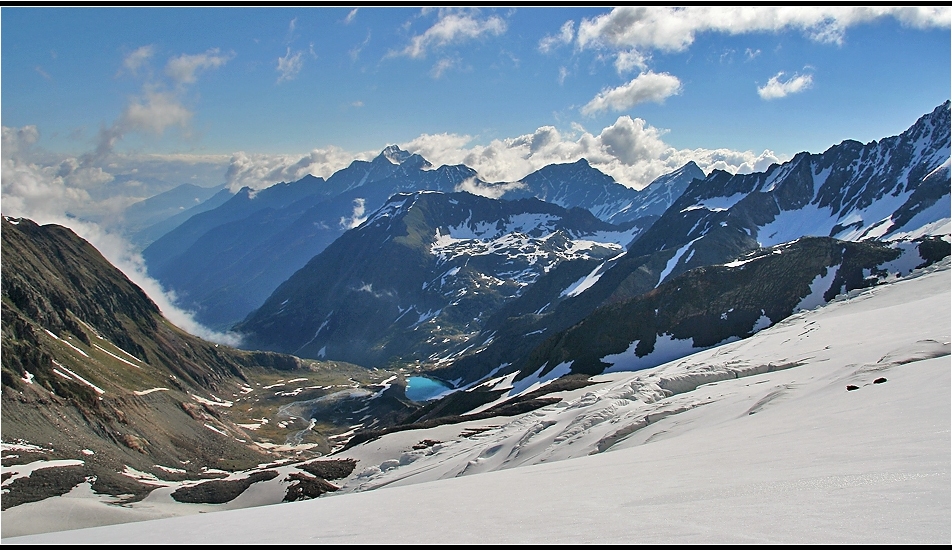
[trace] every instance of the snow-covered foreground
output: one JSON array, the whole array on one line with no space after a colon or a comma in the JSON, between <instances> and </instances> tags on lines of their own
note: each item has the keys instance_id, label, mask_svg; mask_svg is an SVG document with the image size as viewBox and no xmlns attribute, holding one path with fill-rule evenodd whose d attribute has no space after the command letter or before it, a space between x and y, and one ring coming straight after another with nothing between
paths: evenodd
<instances>
[{"instance_id":1,"label":"snow-covered foreground","mask_svg":"<svg viewBox=\"0 0 952 551\"><path fill-rule=\"evenodd\" d=\"M643 371L596 376L598 384L563 394L563 401L524 415L392 434L349 450L345 455L361 461L344 489L353 493L300 502L6 539L2 543L73 544L404 544L712 544L876 544L949 543L952 538L950 338L950 272L948 259L920 273L793 316L751 337ZM440 442L415 450L425 439Z\"/></svg>"}]
</instances>

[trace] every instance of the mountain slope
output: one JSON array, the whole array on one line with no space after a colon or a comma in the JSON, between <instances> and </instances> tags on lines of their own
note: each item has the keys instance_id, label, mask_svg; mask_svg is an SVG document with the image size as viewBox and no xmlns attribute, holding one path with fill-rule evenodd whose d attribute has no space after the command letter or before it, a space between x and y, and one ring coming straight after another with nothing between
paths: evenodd
<instances>
[{"instance_id":1,"label":"mountain slope","mask_svg":"<svg viewBox=\"0 0 952 551\"><path fill-rule=\"evenodd\" d=\"M593 386L562 394L560 402L528 414L392 434L348 451L360 460L344 490L365 490L289 506L285 505L4 540L8 544L68 544L125 545L145 540L165 545L291 545L333 541L337 545L418 545L421 540L438 545L639 544L875 545L946 544L950 531L950 465L949 272L947 260L943 267L796 315L754 336L645 371L595 377Z\"/></svg>"},{"instance_id":2,"label":"mountain slope","mask_svg":"<svg viewBox=\"0 0 952 551\"><path fill-rule=\"evenodd\" d=\"M715 171L702 181L695 181L650 230L641 236L630 252L634 257L669 250L669 258L674 264L666 273L669 277L694 267L728 261L746 250L786 242L806 235L827 236L856 241L868 238L888 238L901 232L915 230L923 224L913 223L920 213L931 222L949 218L950 102L945 102L901 134L864 145L854 141L846 141L820 154L800 153L787 163L772 166L762 173L736 175Z\"/></svg>"},{"instance_id":3,"label":"mountain slope","mask_svg":"<svg viewBox=\"0 0 952 551\"><path fill-rule=\"evenodd\" d=\"M307 176L301 180L291 183L280 183L258 192L245 187L220 206L214 209L197 214L154 242L143 251L143 255L153 275L160 276L170 269L168 263L183 253L207 232L224 224L241 220L261 210L283 208L317 192L324 179L311 176Z\"/></svg>"},{"instance_id":4,"label":"mountain slope","mask_svg":"<svg viewBox=\"0 0 952 551\"><path fill-rule=\"evenodd\" d=\"M875 285L917 268L927 266L950 255L950 244L938 238L890 246L877 242L846 242L828 238L803 238L797 241L758 251L732 263L697 268L672 279L643 295L597 309L576 325L548 339L531 354L524 371L532 372L562 365L573 372L597 374L606 370L635 370L653 366L724 342L744 338L797 312L821 305L837 296Z\"/></svg>"},{"instance_id":5,"label":"mountain slope","mask_svg":"<svg viewBox=\"0 0 952 551\"><path fill-rule=\"evenodd\" d=\"M182 184L169 190L131 205L123 213L125 230L131 233L136 233L145 228L160 222L192 208L206 201L224 189L224 185L210 188L201 187L191 184Z\"/></svg>"},{"instance_id":6,"label":"mountain slope","mask_svg":"<svg viewBox=\"0 0 952 551\"><path fill-rule=\"evenodd\" d=\"M129 237L132 243L144 249L156 240L173 230L180 225L196 215L219 207L231 198L233 194L229 189L220 189L214 195L196 205L188 207L161 220L145 226L133 231ZM128 209L122 215L127 219L132 215Z\"/></svg>"},{"instance_id":7,"label":"mountain slope","mask_svg":"<svg viewBox=\"0 0 952 551\"><path fill-rule=\"evenodd\" d=\"M165 479L199 481L262 465L287 456L303 459L335 449L334 436L351 428L404 415L413 408L405 402L400 385L376 384L391 375L384 372L371 373L355 366L301 361L295 357L265 352L246 352L202 341L167 323L151 300L86 242L64 227L4 217L2 223L2 369L3 509L68 492L78 484L90 483L93 491L125 500L143 498ZM288 381L297 382L300 386L273 391ZM355 410L362 410L363 423L355 424ZM275 427L263 427L271 418Z\"/></svg>"},{"instance_id":8,"label":"mountain slope","mask_svg":"<svg viewBox=\"0 0 952 551\"><path fill-rule=\"evenodd\" d=\"M791 241L806 235L828 236L832 233L844 239L857 240L872 237L915 237L924 233L949 231L949 102L944 103L900 135L864 145L848 141L817 155L802 153L783 165L772 165L766 172L735 176L717 170L703 180L695 180L664 214L629 246L626 254L587 275L585 291L555 303L533 316L516 316L495 325L500 327L487 349L460 359L437 375L448 380L476 381L504 364L511 370L524 363L531 351L546 339L577 324L597 308L630 300L693 268L727 263L761 247Z\"/></svg>"},{"instance_id":9,"label":"mountain slope","mask_svg":"<svg viewBox=\"0 0 952 551\"><path fill-rule=\"evenodd\" d=\"M476 346L471 337L479 334L485 319L563 262L582 262L588 271L596 261L618 255L637 231L601 222L585 209L566 209L534 199L511 201L490 199L465 193L420 192L396 195L359 227L345 234L280 286L264 305L235 329L246 335L246 346L286 351L307 357L326 357L370 365L395 358L426 360L437 352Z\"/></svg>"}]
</instances>

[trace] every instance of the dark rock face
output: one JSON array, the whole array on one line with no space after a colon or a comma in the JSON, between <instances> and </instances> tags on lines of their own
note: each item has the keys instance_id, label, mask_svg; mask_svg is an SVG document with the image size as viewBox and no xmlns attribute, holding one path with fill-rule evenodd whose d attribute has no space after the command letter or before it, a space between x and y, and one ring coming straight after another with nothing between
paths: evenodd
<instances>
[{"instance_id":1,"label":"dark rock face","mask_svg":"<svg viewBox=\"0 0 952 551\"><path fill-rule=\"evenodd\" d=\"M350 459L333 459L331 460L319 460L297 465L298 468L314 476L328 480L336 480L344 478L350 475L353 471L357 464L356 460Z\"/></svg>"},{"instance_id":2,"label":"dark rock face","mask_svg":"<svg viewBox=\"0 0 952 551\"><path fill-rule=\"evenodd\" d=\"M183 486L172 492L171 497L176 501L184 503L198 503L217 504L226 503L238 497L254 483L274 479L280 474L275 471L258 471L245 478L236 480L214 480L203 482L193 486Z\"/></svg>"},{"instance_id":3,"label":"dark rock face","mask_svg":"<svg viewBox=\"0 0 952 551\"><path fill-rule=\"evenodd\" d=\"M16 479L5 488L2 494L2 510L15 506L65 494L78 484L85 481L85 469L81 466L67 466L42 469L33 472L29 477Z\"/></svg>"},{"instance_id":4,"label":"dark rock face","mask_svg":"<svg viewBox=\"0 0 952 551\"><path fill-rule=\"evenodd\" d=\"M340 488L327 481L344 478L351 474L356 466L356 460L350 459L337 459L335 460L320 460L298 465L297 468L310 474L298 473L292 473L289 477L290 483L283 501L288 502L315 498L326 493L335 491Z\"/></svg>"}]
</instances>

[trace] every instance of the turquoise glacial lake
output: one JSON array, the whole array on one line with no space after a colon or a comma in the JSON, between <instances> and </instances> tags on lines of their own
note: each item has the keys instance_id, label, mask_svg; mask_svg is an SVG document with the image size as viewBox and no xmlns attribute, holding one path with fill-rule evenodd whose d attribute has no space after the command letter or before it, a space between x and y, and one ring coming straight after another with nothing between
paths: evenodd
<instances>
[{"instance_id":1,"label":"turquoise glacial lake","mask_svg":"<svg viewBox=\"0 0 952 551\"><path fill-rule=\"evenodd\" d=\"M408 378L406 393L407 398L414 401L419 402L427 401L452 388L440 381L426 377L420 376L413 376Z\"/></svg>"}]
</instances>

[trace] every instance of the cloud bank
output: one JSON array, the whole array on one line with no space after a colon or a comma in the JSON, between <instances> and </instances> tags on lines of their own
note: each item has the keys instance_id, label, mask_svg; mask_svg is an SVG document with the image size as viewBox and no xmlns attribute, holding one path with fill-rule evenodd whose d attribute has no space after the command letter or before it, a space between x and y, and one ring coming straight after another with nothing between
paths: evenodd
<instances>
[{"instance_id":1,"label":"cloud bank","mask_svg":"<svg viewBox=\"0 0 952 551\"><path fill-rule=\"evenodd\" d=\"M552 126L541 127L532 133L510 138L492 140L488 145L472 145L473 136L453 134L425 134L400 145L409 151L420 154L435 165L450 164L464 164L475 169L483 180L494 182L516 182L524 176L549 164L574 162L583 157L593 166L612 176L620 183L639 190L658 177L674 170L693 160L706 172L716 169L737 173L746 173L764 170L772 164L787 160L768 150L758 154L751 151L740 152L726 149L676 149L662 140L664 131L650 126L642 119L624 115L595 135L577 125L572 133L564 134Z\"/></svg>"},{"instance_id":2,"label":"cloud bank","mask_svg":"<svg viewBox=\"0 0 952 551\"><path fill-rule=\"evenodd\" d=\"M634 49L670 51L682 51L693 43L697 34L705 32L721 32L733 35L760 32L800 31L810 38L820 42L841 44L849 27L888 17L894 18L904 25L916 28L948 28L952 23L952 9L945 6L916 7L906 6L739 6L640 7L631 6L615 8L609 13L580 21L575 45L581 48L601 47L622 50Z\"/></svg>"}]
</instances>

